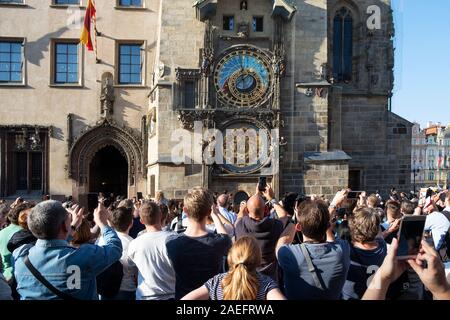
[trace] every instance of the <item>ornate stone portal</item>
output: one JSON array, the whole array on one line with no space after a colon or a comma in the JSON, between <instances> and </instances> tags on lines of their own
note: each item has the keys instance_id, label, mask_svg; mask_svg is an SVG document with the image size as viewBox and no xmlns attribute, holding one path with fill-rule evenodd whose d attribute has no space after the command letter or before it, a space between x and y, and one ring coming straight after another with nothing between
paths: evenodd
<instances>
[{"instance_id":1,"label":"ornate stone portal","mask_svg":"<svg viewBox=\"0 0 450 320\"><path fill-rule=\"evenodd\" d=\"M70 148L68 159L69 157L68 176L73 180L73 191L75 197L88 193L89 180L89 166L96 153L107 146L113 146L121 153L128 163L128 194L135 194L136 183L144 177L146 172L145 161L144 145L141 137L135 134L131 129L119 125L111 119L105 118L96 123L94 127L88 128L77 138L75 138ZM115 173L111 172L112 176Z\"/></svg>"}]
</instances>

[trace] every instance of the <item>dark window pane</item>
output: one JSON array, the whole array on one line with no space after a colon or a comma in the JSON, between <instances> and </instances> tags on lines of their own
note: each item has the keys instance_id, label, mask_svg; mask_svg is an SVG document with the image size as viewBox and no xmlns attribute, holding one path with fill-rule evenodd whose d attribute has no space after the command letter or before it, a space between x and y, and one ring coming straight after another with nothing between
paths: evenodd
<instances>
[{"instance_id":1,"label":"dark window pane","mask_svg":"<svg viewBox=\"0 0 450 320\"><path fill-rule=\"evenodd\" d=\"M142 0L120 0L120 5L123 6L131 6L142 7Z\"/></svg>"},{"instance_id":2,"label":"dark window pane","mask_svg":"<svg viewBox=\"0 0 450 320\"><path fill-rule=\"evenodd\" d=\"M234 16L224 16L223 19L223 30L232 31L234 30Z\"/></svg>"},{"instance_id":3,"label":"dark window pane","mask_svg":"<svg viewBox=\"0 0 450 320\"><path fill-rule=\"evenodd\" d=\"M41 190L42 188L42 153L32 153L31 156L31 189L34 190Z\"/></svg>"},{"instance_id":4,"label":"dark window pane","mask_svg":"<svg viewBox=\"0 0 450 320\"><path fill-rule=\"evenodd\" d=\"M65 5L70 4L80 4L80 0L55 0L55 4Z\"/></svg>"},{"instance_id":5,"label":"dark window pane","mask_svg":"<svg viewBox=\"0 0 450 320\"><path fill-rule=\"evenodd\" d=\"M351 81L352 73L353 42L353 20L350 11L344 7L337 12L333 22L333 76L337 82L344 81L346 82Z\"/></svg>"},{"instance_id":6,"label":"dark window pane","mask_svg":"<svg viewBox=\"0 0 450 320\"><path fill-rule=\"evenodd\" d=\"M187 81L185 82L184 101L184 106L185 108L194 109L195 107L195 85L194 81Z\"/></svg>"},{"instance_id":7,"label":"dark window pane","mask_svg":"<svg viewBox=\"0 0 450 320\"><path fill-rule=\"evenodd\" d=\"M333 48L333 72L335 80L339 81L342 80L340 77L342 74L342 27L341 20L339 17L335 17L334 22Z\"/></svg>"},{"instance_id":8,"label":"dark window pane","mask_svg":"<svg viewBox=\"0 0 450 320\"><path fill-rule=\"evenodd\" d=\"M253 31L256 32L262 32L264 31L263 24L263 17L253 17Z\"/></svg>"},{"instance_id":9,"label":"dark window pane","mask_svg":"<svg viewBox=\"0 0 450 320\"><path fill-rule=\"evenodd\" d=\"M344 22L344 46L343 50L344 62L343 70L344 76L344 81L350 81L351 79L352 69L353 43L352 39L353 35L352 29L353 25L351 17L347 16Z\"/></svg>"},{"instance_id":10,"label":"dark window pane","mask_svg":"<svg viewBox=\"0 0 450 320\"><path fill-rule=\"evenodd\" d=\"M19 152L17 153L16 154L16 189L19 190L26 190L28 189L27 184L27 153L25 152Z\"/></svg>"}]
</instances>

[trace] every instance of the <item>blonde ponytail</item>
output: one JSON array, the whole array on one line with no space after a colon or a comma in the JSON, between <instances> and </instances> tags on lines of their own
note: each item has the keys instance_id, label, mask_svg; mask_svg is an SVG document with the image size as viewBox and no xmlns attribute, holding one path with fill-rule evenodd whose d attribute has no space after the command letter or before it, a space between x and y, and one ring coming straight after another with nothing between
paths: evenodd
<instances>
[{"instance_id":1,"label":"blonde ponytail","mask_svg":"<svg viewBox=\"0 0 450 320\"><path fill-rule=\"evenodd\" d=\"M259 283L256 268L261 264L261 251L255 239L251 237L244 237L235 242L228 255L228 262L230 269L229 273L224 278L222 282L223 294L223 300L255 300L259 289Z\"/></svg>"}]
</instances>

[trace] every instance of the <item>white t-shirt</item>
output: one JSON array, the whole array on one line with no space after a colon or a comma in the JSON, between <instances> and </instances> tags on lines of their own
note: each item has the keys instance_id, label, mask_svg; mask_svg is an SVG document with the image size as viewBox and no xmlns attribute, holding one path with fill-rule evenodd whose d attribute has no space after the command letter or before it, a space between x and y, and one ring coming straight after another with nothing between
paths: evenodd
<instances>
[{"instance_id":1,"label":"white t-shirt","mask_svg":"<svg viewBox=\"0 0 450 320\"><path fill-rule=\"evenodd\" d=\"M445 239L445 237L450 227L450 223L446 216L439 212L433 212L426 217L425 230L431 230L432 235L435 247L438 251L440 249Z\"/></svg>"},{"instance_id":2,"label":"white t-shirt","mask_svg":"<svg viewBox=\"0 0 450 320\"><path fill-rule=\"evenodd\" d=\"M135 264L139 270L138 277L138 287L136 293L136 300L162 300L173 299L175 296L175 273L171 262L167 253L166 242L169 237L176 235L176 233L163 231L157 232L147 232L135 239L129 244L128 251L128 255L130 262Z\"/></svg>"},{"instance_id":3,"label":"white t-shirt","mask_svg":"<svg viewBox=\"0 0 450 320\"><path fill-rule=\"evenodd\" d=\"M129 263L128 254L128 249L129 245L133 239L128 234L117 232L117 234L121 241L123 250L122 252L122 256L120 260L123 266L123 271L124 273L121 284L120 291L136 291L136 280L138 272L137 267Z\"/></svg>"}]
</instances>

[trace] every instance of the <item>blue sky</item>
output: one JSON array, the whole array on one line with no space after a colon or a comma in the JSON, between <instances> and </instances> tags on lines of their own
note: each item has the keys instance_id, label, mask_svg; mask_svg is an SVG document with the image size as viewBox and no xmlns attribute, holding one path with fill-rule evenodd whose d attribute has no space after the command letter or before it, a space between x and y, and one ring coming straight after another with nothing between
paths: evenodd
<instances>
[{"instance_id":1,"label":"blue sky","mask_svg":"<svg viewBox=\"0 0 450 320\"><path fill-rule=\"evenodd\" d=\"M406 119L420 123L423 128L428 121L441 122L445 124L450 124L450 0L392 0L396 33L395 44L396 50L395 85L392 106L393 111Z\"/></svg>"}]
</instances>

